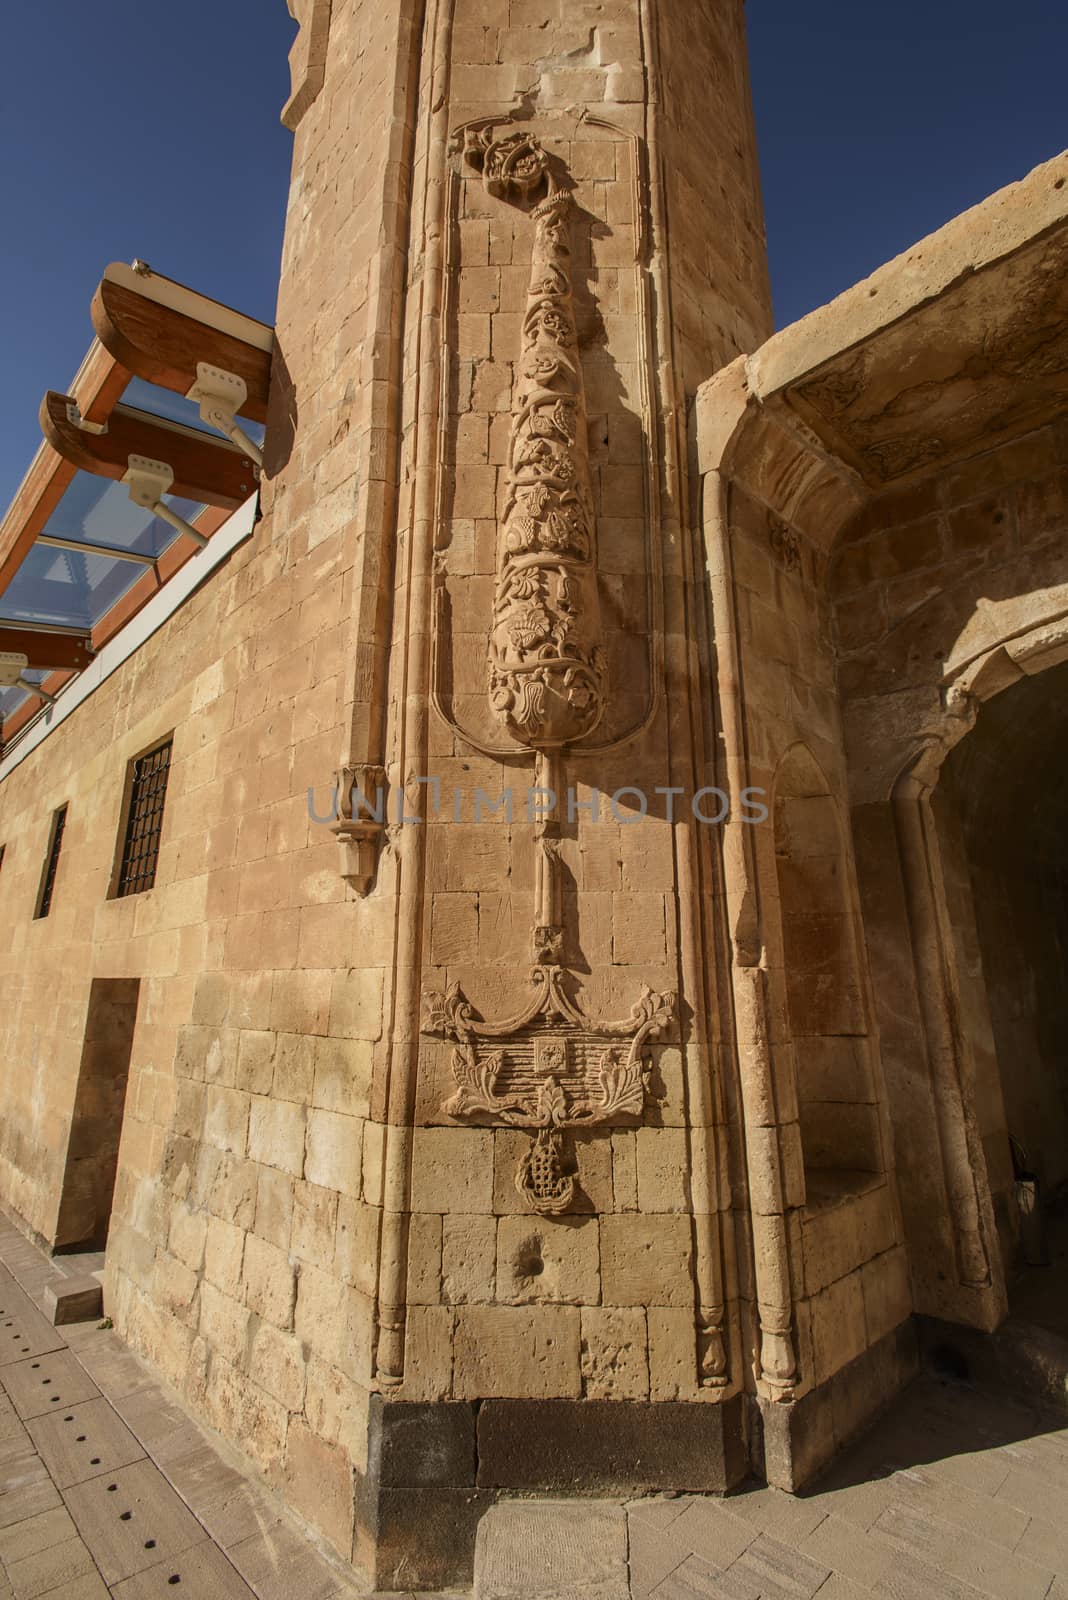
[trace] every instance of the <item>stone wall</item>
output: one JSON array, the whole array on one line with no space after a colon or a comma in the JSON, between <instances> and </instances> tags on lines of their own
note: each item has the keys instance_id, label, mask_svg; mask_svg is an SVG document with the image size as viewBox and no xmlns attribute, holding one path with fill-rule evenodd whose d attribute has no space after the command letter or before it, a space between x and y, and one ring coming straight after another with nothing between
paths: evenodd
<instances>
[{"instance_id":1,"label":"stone wall","mask_svg":"<svg viewBox=\"0 0 1068 1600\"><path fill-rule=\"evenodd\" d=\"M898 783L926 745L935 778L942 755L967 733L969 713L946 711L944 677L957 659L982 661L1003 636L1021 636L1047 615L1064 576L1064 427L1053 424L899 490L876 497L845 531L832 571L842 699L867 939L871 955L917 1309L989 1327L1004 1308L1002 1248L1011 1256L1014 1225L1009 1209L1012 1175L996 1044L992 1030L969 875L953 797L936 796L926 851L934 849L939 893L949 896L948 943L940 943L907 865L917 857L909 832L924 823ZM961 1040L965 1095L936 1066L950 1056L952 1038ZM961 1226L971 1229L977 1242L963 1261L957 1243ZM945 969L947 982L931 979L935 961Z\"/></svg>"}]
</instances>

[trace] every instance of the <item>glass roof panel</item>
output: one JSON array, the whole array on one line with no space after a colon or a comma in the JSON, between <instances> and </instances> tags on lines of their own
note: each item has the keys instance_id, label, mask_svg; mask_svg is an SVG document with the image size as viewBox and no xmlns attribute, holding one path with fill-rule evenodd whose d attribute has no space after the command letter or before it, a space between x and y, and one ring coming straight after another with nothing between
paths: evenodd
<instances>
[{"instance_id":1,"label":"glass roof panel","mask_svg":"<svg viewBox=\"0 0 1068 1600\"><path fill-rule=\"evenodd\" d=\"M171 544L177 535L169 525L129 499L128 488L118 481L78 472L43 530L48 535L135 551L156 558ZM190 522L203 508L202 504L167 495L167 504Z\"/></svg>"},{"instance_id":2,"label":"glass roof panel","mask_svg":"<svg viewBox=\"0 0 1068 1600\"><path fill-rule=\"evenodd\" d=\"M222 436L202 421L198 404L175 392L136 377L131 377L122 396L122 403L148 412L172 422L177 422L206 433L214 439ZM262 444L265 429L261 424L239 416L238 421L243 430L254 443Z\"/></svg>"},{"instance_id":3,"label":"glass roof panel","mask_svg":"<svg viewBox=\"0 0 1068 1600\"><path fill-rule=\"evenodd\" d=\"M116 558L66 550L35 544L22 563L0 601L0 615L13 620L80 626L90 629L116 604L146 570L142 565Z\"/></svg>"},{"instance_id":4,"label":"glass roof panel","mask_svg":"<svg viewBox=\"0 0 1068 1600\"><path fill-rule=\"evenodd\" d=\"M62 549L35 542L0 599L0 618L93 628L149 568L140 563L102 554ZM47 523L43 534L68 540L126 550L158 559L179 535L171 526L129 500L127 488L119 482L78 472ZM205 508L201 504L170 495L166 502L190 522Z\"/></svg>"}]
</instances>

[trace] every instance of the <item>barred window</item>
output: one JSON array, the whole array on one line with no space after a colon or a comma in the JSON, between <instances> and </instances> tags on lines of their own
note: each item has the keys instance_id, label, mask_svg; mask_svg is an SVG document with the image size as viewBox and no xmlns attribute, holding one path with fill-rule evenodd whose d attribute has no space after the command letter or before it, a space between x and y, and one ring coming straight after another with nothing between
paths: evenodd
<instances>
[{"instance_id":1,"label":"barred window","mask_svg":"<svg viewBox=\"0 0 1068 1600\"><path fill-rule=\"evenodd\" d=\"M124 839L117 881L114 892L117 897L139 893L152 887L155 881L172 747L172 740L167 741L132 762Z\"/></svg>"},{"instance_id":2,"label":"barred window","mask_svg":"<svg viewBox=\"0 0 1068 1600\"><path fill-rule=\"evenodd\" d=\"M54 812L51 826L49 847L40 889L35 917L39 919L47 917L50 911L67 815L67 805L65 804Z\"/></svg>"}]
</instances>

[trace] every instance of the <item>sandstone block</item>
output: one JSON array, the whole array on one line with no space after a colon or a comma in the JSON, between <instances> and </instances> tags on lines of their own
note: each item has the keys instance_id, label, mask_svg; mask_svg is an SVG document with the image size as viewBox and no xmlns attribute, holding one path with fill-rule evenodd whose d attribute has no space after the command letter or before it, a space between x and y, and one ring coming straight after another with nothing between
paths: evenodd
<instances>
[{"instance_id":1,"label":"sandstone block","mask_svg":"<svg viewBox=\"0 0 1068 1600\"><path fill-rule=\"evenodd\" d=\"M260 1168L258 1175L254 1231L262 1238L282 1250L288 1250L292 1225L294 1180L288 1175L271 1168Z\"/></svg>"},{"instance_id":2,"label":"sandstone block","mask_svg":"<svg viewBox=\"0 0 1068 1600\"><path fill-rule=\"evenodd\" d=\"M405 1338L405 1373L403 1392L405 1399L425 1401L440 1401L450 1398L452 1393L453 1335L456 1313L448 1306L411 1305L407 1314Z\"/></svg>"},{"instance_id":3,"label":"sandstone block","mask_svg":"<svg viewBox=\"0 0 1068 1600\"><path fill-rule=\"evenodd\" d=\"M581 1314L581 1364L585 1395L591 1398L639 1400L649 1398L648 1336L645 1311L639 1309L584 1307Z\"/></svg>"},{"instance_id":4,"label":"sandstone block","mask_svg":"<svg viewBox=\"0 0 1068 1600\"><path fill-rule=\"evenodd\" d=\"M690 1208L688 1135L685 1130L673 1128L643 1128L636 1130L638 1205L643 1213L684 1212Z\"/></svg>"},{"instance_id":5,"label":"sandstone block","mask_svg":"<svg viewBox=\"0 0 1068 1600\"><path fill-rule=\"evenodd\" d=\"M313 1109L307 1113L307 1136L304 1172L309 1182L354 1198L359 1195L361 1187L363 1124L361 1119L335 1112Z\"/></svg>"},{"instance_id":6,"label":"sandstone block","mask_svg":"<svg viewBox=\"0 0 1068 1600\"><path fill-rule=\"evenodd\" d=\"M413 1139L412 1208L418 1212L436 1212L491 1213L493 1198L493 1134L489 1130L465 1128L416 1128Z\"/></svg>"},{"instance_id":7,"label":"sandstone block","mask_svg":"<svg viewBox=\"0 0 1068 1600\"><path fill-rule=\"evenodd\" d=\"M353 1534L353 1486L352 1469L345 1451L319 1437L300 1419L294 1418L290 1422L286 1440L285 1483L287 1498L296 1510L320 1530L343 1559L350 1560Z\"/></svg>"},{"instance_id":8,"label":"sandstone block","mask_svg":"<svg viewBox=\"0 0 1068 1600\"><path fill-rule=\"evenodd\" d=\"M600 1217L602 1302L609 1306L693 1306L691 1223L687 1217L664 1215L645 1216L638 1214Z\"/></svg>"},{"instance_id":9,"label":"sandstone block","mask_svg":"<svg viewBox=\"0 0 1068 1600\"><path fill-rule=\"evenodd\" d=\"M292 1225L289 1243L291 1253L303 1261L326 1270L333 1267L335 1249L338 1197L334 1189L321 1187L316 1183L299 1181L293 1187Z\"/></svg>"},{"instance_id":10,"label":"sandstone block","mask_svg":"<svg viewBox=\"0 0 1068 1600\"><path fill-rule=\"evenodd\" d=\"M290 1334L284 1333L270 1323L261 1323L253 1335L249 1360L249 1370L257 1385L274 1398L289 1411L300 1411L303 1406L305 1382L305 1364L301 1344Z\"/></svg>"},{"instance_id":11,"label":"sandstone block","mask_svg":"<svg viewBox=\"0 0 1068 1600\"><path fill-rule=\"evenodd\" d=\"M367 1295L374 1294L376 1280L375 1269L381 1214L380 1209L353 1198L341 1195L338 1202L334 1268L343 1281Z\"/></svg>"},{"instance_id":12,"label":"sandstone block","mask_svg":"<svg viewBox=\"0 0 1068 1600\"><path fill-rule=\"evenodd\" d=\"M412 1217L409 1223L407 1304L438 1305L442 1298L443 1217L428 1212Z\"/></svg>"},{"instance_id":13,"label":"sandstone block","mask_svg":"<svg viewBox=\"0 0 1068 1600\"><path fill-rule=\"evenodd\" d=\"M296 1275L287 1253L261 1240L253 1233L246 1236L242 1277L245 1303L263 1319L282 1329L291 1328L296 1295Z\"/></svg>"},{"instance_id":14,"label":"sandstone block","mask_svg":"<svg viewBox=\"0 0 1068 1600\"><path fill-rule=\"evenodd\" d=\"M549 1219L529 1215L500 1218L497 1234L496 1297L499 1303L524 1304L546 1301L555 1304L596 1305L600 1298L598 1221L594 1218L565 1217Z\"/></svg>"},{"instance_id":15,"label":"sandstone block","mask_svg":"<svg viewBox=\"0 0 1068 1600\"><path fill-rule=\"evenodd\" d=\"M200 1290L200 1314L198 1328L201 1335L213 1349L221 1353L228 1362L239 1366L244 1360L250 1315L248 1308L205 1281Z\"/></svg>"},{"instance_id":16,"label":"sandstone block","mask_svg":"<svg viewBox=\"0 0 1068 1600\"><path fill-rule=\"evenodd\" d=\"M525 1398L578 1397L581 1391L579 1352L580 1329L578 1308L565 1306L459 1306L455 1311L456 1324L452 1387L455 1397L511 1396Z\"/></svg>"},{"instance_id":17,"label":"sandstone block","mask_svg":"<svg viewBox=\"0 0 1068 1600\"><path fill-rule=\"evenodd\" d=\"M234 1089L222 1088L212 1085L206 1091L203 1137L209 1143L221 1149L240 1155L245 1155L250 1109L250 1100L248 1095Z\"/></svg>"},{"instance_id":18,"label":"sandstone block","mask_svg":"<svg viewBox=\"0 0 1068 1600\"><path fill-rule=\"evenodd\" d=\"M298 1177L304 1172L305 1114L302 1107L289 1102L253 1097L251 1101L249 1124L248 1152L252 1160Z\"/></svg>"},{"instance_id":19,"label":"sandstone block","mask_svg":"<svg viewBox=\"0 0 1068 1600\"><path fill-rule=\"evenodd\" d=\"M212 1216L208 1218L206 1231L204 1271L207 1280L231 1295L238 1294L242 1280L242 1271L245 1237L243 1230L221 1218Z\"/></svg>"},{"instance_id":20,"label":"sandstone block","mask_svg":"<svg viewBox=\"0 0 1068 1600\"><path fill-rule=\"evenodd\" d=\"M441 1297L448 1304L487 1302L495 1299L497 1238L497 1220L491 1215L453 1215L442 1218Z\"/></svg>"},{"instance_id":21,"label":"sandstone block","mask_svg":"<svg viewBox=\"0 0 1068 1600\"><path fill-rule=\"evenodd\" d=\"M369 1109L369 1099L373 1061L373 1045L369 1040L361 1038L335 1038L317 1039L312 1104L321 1109L342 1112L350 1116L367 1117Z\"/></svg>"}]
</instances>

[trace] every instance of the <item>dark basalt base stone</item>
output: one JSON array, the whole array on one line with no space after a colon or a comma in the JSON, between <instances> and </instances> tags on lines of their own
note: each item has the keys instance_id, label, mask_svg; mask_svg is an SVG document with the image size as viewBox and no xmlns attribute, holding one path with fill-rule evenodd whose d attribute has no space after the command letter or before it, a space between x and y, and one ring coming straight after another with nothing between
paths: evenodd
<instances>
[{"instance_id":1,"label":"dark basalt base stone","mask_svg":"<svg viewBox=\"0 0 1068 1600\"><path fill-rule=\"evenodd\" d=\"M757 1396L751 1400L755 1415L753 1460L755 1473L776 1487L795 1493L802 1488L916 1376L919 1367L915 1321L911 1316L823 1384L791 1403L776 1403Z\"/></svg>"},{"instance_id":2,"label":"dark basalt base stone","mask_svg":"<svg viewBox=\"0 0 1068 1600\"><path fill-rule=\"evenodd\" d=\"M740 1394L722 1403L489 1400L478 1402L414 1403L371 1398L368 1470L357 1492L355 1559L379 1590L416 1590L470 1584L473 1574L475 1537L479 1520L502 1494L627 1494L671 1489L723 1493L738 1484L749 1472L746 1401Z\"/></svg>"},{"instance_id":3,"label":"dark basalt base stone","mask_svg":"<svg viewBox=\"0 0 1068 1600\"><path fill-rule=\"evenodd\" d=\"M696 1492L725 1492L742 1480L748 1471L744 1402L740 1395L721 1403L491 1400L481 1402L478 1419L478 1483L481 1487L551 1493L640 1493L674 1489Z\"/></svg>"}]
</instances>

